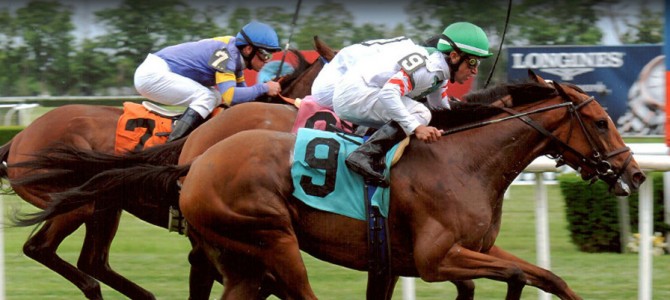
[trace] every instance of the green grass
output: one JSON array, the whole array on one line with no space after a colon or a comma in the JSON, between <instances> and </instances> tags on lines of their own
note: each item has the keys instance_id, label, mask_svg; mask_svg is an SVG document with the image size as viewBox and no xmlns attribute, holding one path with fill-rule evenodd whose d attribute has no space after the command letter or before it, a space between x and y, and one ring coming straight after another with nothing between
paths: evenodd
<instances>
[{"instance_id":1,"label":"green grass","mask_svg":"<svg viewBox=\"0 0 670 300\"><path fill-rule=\"evenodd\" d=\"M190 245L184 237L147 224L125 213L111 250L110 264L114 269L155 294L158 299L188 299L188 264L186 258ZM638 256L634 254L592 254L579 252L570 241L563 209L563 201L556 186L549 186L551 269L565 280L583 299L636 299L638 286ZM23 255L21 249L32 228L4 228L5 252L6 300L31 299L85 299L78 289L58 275ZM535 261L534 186L513 186L504 205L503 224L497 244L510 252L531 262ZM364 299L367 274L326 263L305 255L310 281L319 299ZM653 257L653 299L670 299L670 255ZM416 284L417 299L455 299L455 288L449 283L426 283L417 279ZM503 299L507 286L503 283L479 278L476 282L476 299ZM63 243L59 252L64 259L75 263L84 231L80 229ZM9 210L18 206L25 211L30 205L12 196L4 196L5 216ZM103 285L103 296L107 299L126 299L122 295ZM537 299L537 288L526 287L522 299ZM399 281L394 295L394 299L402 299L402 285ZM223 288L217 284L211 298L219 296Z\"/></svg>"}]
</instances>

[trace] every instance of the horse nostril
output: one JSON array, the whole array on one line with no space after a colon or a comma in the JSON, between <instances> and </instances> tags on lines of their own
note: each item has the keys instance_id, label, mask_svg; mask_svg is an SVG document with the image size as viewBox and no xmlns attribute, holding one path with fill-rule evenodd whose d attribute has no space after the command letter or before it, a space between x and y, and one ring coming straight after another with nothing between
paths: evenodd
<instances>
[{"instance_id":1,"label":"horse nostril","mask_svg":"<svg viewBox=\"0 0 670 300\"><path fill-rule=\"evenodd\" d=\"M632 183L635 189L639 189L639 188L641 185L646 179L646 175L642 172L637 172L633 174L633 178Z\"/></svg>"}]
</instances>

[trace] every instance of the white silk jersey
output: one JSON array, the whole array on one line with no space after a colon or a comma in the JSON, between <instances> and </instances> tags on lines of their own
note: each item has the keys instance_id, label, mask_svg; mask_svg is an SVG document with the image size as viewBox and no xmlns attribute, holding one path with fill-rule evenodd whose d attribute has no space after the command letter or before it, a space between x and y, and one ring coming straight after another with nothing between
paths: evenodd
<instances>
[{"instance_id":1,"label":"white silk jersey","mask_svg":"<svg viewBox=\"0 0 670 300\"><path fill-rule=\"evenodd\" d=\"M336 83L340 81L342 76L350 69L374 56L390 51L394 52L400 49L407 49L415 46L414 42L410 39L403 36L393 38L370 40L345 47L339 51L330 62L326 64L315 79L312 85L311 93L316 103L324 107L332 108L333 91Z\"/></svg>"},{"instance_id":2,"label":"white silk jersey","mask_svg":"<svg viewBox=\"0 0 670 300\"><path fill-rule=\"evenodd\" d=\"M431 118L430 113L424 105L414 105L413 102L427 99L426 105L432 108L450 108L447 97L446 89L449 76L449 67L442 52L436 51L429 53L427 49L417 45L409 47L389 49L358 63L345 74L343 80L338 86L333 101L335 111L345 119L349 118L353 122L363 123L373 119L378 123L391 120L398 122L409 135L420 125L427 125ZM376 109L384 111L369 112Z\"/></svg>"}]
</instances>

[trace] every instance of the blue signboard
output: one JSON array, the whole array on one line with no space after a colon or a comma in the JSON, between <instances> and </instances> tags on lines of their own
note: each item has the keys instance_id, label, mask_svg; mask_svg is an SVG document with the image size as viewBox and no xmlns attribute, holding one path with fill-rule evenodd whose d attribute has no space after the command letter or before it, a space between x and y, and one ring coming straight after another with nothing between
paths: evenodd
<instances>
[{"instance_id":1,"label":"blue signboard","mask_svg":"<svg viewBox=\"0 0 670 300\"><path fill-rule=\"evenodd\" d=\"M531 69L543 78L557 81L574 83L591 95L595 96L599 103L604 106L623 135L664 135L665 119L665 103L663 49L663 45L624 45L620 46L547 46L513 47L508 48L508 80L518 80L527 78L527 70Z\"/></svg>"}]
</instances>

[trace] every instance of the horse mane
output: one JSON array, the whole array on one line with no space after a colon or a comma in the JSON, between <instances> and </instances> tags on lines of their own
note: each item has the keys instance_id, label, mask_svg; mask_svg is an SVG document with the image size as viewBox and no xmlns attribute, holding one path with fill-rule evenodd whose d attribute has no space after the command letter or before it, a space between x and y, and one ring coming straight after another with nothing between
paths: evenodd
<instances>
[{"instance_id":1,"label":"horse mane","mask_svg":"<svg viewBox=\"0 0 670 300\"><path fill-rule=\"evenodd\" d=\"M482 121L505 112L501 107L489 105L493 102L505 96L510 96L513 107L555 97L559 94L554 88L543 83L529 80L525 82L501 83L489 88L474 92L463 97L464 102L451 102L451 109L441 109L431 110L432 118L430 125L441 129L453 128Z\"/></svg>"},{"instance_id":2,"label":"horse mane","mask_svg":"<svg viewBox=\"0 0 670 300\"><path fill-rule=\"evenodd\" d=\"M283 79L280 84L282 89L286 88L292 84L294 80L298 78L310 65L304 56L299 50L295 49L288 49L288 51L294 55L297 61L297 65L293 67L295 68L293 72L283 77ZM286 60L288 60L288 55L287 53Z\"/></svg>"},{"instance_id":3,"label":"horse mane","mask_svg":"<svg viewBox=\"0 0 670 300\"><path fill-rule=\"evenodd\" d=\"M288 52L285 57L285 62L291 61L292 64L295 64L293 72L283 76L279 82L282 90L288 89L311 65L300 51L292 48L287 50L289 52L294 55L292 57ZM271 103L288 104L279 97L275 96L269 96L265 94L257 98L256 101L267 102Z\"/></svg>"}]
</instances>

